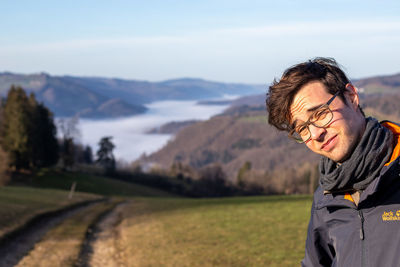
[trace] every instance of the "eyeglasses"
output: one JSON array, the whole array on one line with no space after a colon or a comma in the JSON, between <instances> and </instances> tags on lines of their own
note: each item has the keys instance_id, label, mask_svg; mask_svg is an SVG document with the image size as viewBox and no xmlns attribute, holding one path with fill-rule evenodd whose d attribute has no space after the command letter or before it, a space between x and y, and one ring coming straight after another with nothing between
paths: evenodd
<instances>
[{"instance_id":1,"label":"eyeglasses","mask_svg":"<svg viewBox=\"0 0 400 267\"><path fill-rule=\"evenodd\" d=\"M327 126L331 121L333 117L333 114L329 106L335 98L339 94L339 90L330 98L328 102L320 107L311 114L308 120L304 123L295 127L289 132L289 136L297 142L300 143L304 143L311 139L311 133L309 127L310 123L314 126L319 128L323 128Z\"/></svg>"}]
</instances>

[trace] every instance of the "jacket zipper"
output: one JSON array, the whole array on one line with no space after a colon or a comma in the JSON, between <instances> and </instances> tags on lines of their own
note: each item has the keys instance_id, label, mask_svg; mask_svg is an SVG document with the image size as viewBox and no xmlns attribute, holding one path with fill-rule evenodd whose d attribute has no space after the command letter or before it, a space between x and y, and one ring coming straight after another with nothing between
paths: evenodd
<instances>
[{"instance_id":1,"label":"jacket zipper","mask_svg":"<svg viewBox=\"0 0 400 267\"><path fill-rule=\"evenodd\" d=\"M359 210L358 213L359 213L358 215L360 219L361 224L360 227L360 231L361 249L361 266L364 266L365 258L365 241L364 226L364 218L363 214L361 210Z\"/></svg>"}]
</instances>

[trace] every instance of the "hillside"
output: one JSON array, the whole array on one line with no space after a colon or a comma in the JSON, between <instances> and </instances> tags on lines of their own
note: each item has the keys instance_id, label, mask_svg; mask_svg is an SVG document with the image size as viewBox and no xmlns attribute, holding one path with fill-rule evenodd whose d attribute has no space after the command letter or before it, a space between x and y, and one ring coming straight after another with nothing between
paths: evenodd
<instances>
[{"instance_id":1,"label":"hillside","mask_svg":"<svg viewBox=\"0 0 400 267\"><path fill-rule=\"evenodd\" d=\"M358 87L363 89L363 90L366 94L377 93L382 93L399 92L400 90L400 72L399 74L380 76L371 77L357 80L354 81L354 84Z\"/></svg>"},{"instance_id":2,"label":"hillside","mask_svg":"<svg viewBox=\"0 0 400 267\"><path fill-rule=\"evenodd\" d=\"M127 116L142 113L147 109L144 106L131 104L116 97L112 98L103 95L97 92L63 77L57 77L42 73L38 74L27 75L8 73L0 73L0 92L1 96L5 97L11 85L15 85L20 86L29 93L34 93L37 99L45 104L56 116L67 117L77 115L81 117L94 118Z\"/></svg>"},{"instance_id":3,"label":"hillside","mask_svg":"<svg viewBox=\"0 0 400 267\"><path fill-rule=\"evenodd\" d=\"M226 95L249 95L231 102L233 106L246 105L263 105L267 85L242 84L214 82L201 79L186 78L155 82L129 80L114 78L92 77L58 76L53 76L45 73L33 74L17 74L3 71L0 75L0 96L5 97L11 85L17 85L22 87L28 92L34 93L37 99L49 107L56 116L67 117L76 115L87 118L110 118L130 116L142 113L146 111L145 105L154 101L171 100L206 100L220 98ZM377 93L397 93L400 89L400 74L395 75L379 76L355 80L355 84L366 94ZM206 101L202 103L218 104L218 102Z\"/></svg>"},{"instance_id":4,"label":"hillside","mask_svg":"<svg viewBox=\"0 0 400 267\"><path fill-rule=\"evenodd\" d=\"M306 192L306 184L312 181L318 162L319 156L309 151L305 146L290 140L285 133L279 132L267 123L267 116L264 105L260 105L260 97L265 99L265 95L260 95L256 97L247 97L240 99L221 115L213 117L209 120L190 125L180 130L172 141L159 151L143 158L141 162L156 163L167 169L176 161L198 169L217 163L222 166L230 181L238 182L239 172L246 162L250 162L250 168L253 174L251 180L263 180L264 185L270 183L278 183L280 179L283 184L298 183L302 183L303 188L293 188L291 192ZM391 89L391 93L371 94L363 94L362 106L367 116L373 116L380 120L390 120L400 123L400 93ZM285 185L279 184L281 189ZM254 176L254 172L259 175Z\"/></svg>"},{"instance_id":5,"label":"hillside","mask_svg":"<svg viewBox=\"0 0 400 267\"><path fill-rule=\"evenodd\" d=\"M200 121L197 120L187 120L189 121L185 121L179 122L173 121L165 124L159 127L155 128L152 129L147 132L149 134L175 134L182 129L188 126L196 123Z\"/></svg>"},{"instance_id":6,"label":"hillside","mask_svg":"<svg viewBox=\"0 0 400 267\"><path fill-rule=\"evenodd\" d=\"M217 162L221 164L231 180L234 180L240 167L247 161L251 162L253 170L270 171L290 167L296 168L307 162L316 162L318 157L308 152L306 147L290 141L285 134L280 133L266 123L266 114L263 107L253 110L256 108L247 108L247 111L242 110L237 114L225 114L214 117L207 121L197 123L187 127L178 132L175 138L159 151L147 157L144 161L149 162L155 162L168 169L174 161L178 161L196 168L201 168L210 164ZM290 158L286 155L290 153ZM295 157L296 161L292 162Z\"/></svg>"},{"instance_id":7,"label":"hillside","mask_svg":"<svg viewBox=\"0 0 400 267\"><path fill-rule=\"evenodd\" d=\"M255 85L223 83L207 81L200 79L191 79L187 78L158 82L153 82L95 77L53 76L44 73L27 75L5 72L0 74L0 95L5 97L12 84L20 86L30 93L31 92L35 94L37 99L42 102L54 112L56 116L72 116L77 115L88 118L111 118L129 116L139 114L146 111L145 104L156 101L167 100L200 100L214 98L219 98L225 95L242 95L258 93L263 90L263 86Z\"/></svg>"}]
</instances>

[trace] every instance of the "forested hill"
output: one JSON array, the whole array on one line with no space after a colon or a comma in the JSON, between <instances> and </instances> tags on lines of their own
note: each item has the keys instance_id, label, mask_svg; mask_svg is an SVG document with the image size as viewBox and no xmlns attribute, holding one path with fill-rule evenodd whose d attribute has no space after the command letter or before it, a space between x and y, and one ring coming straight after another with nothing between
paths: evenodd
<instances>
[{"instance_id":1,"label":"forested hill","mask_svg":"<svg viewBox=\"0 0 400 267\"><path fill-rule=\"evenodd\" d=\"M158 164L167 169L175 162L180 162L193 168L200 169L215 164L220 164L227 175L228 179L236 183L242 182L247 179L252 184L256 184L263 187L264 192L293 193L304 193L311 192L310 185L312 179L316 179L315 175L319 157L304 146L291 141L284 132L279 132L267 123L267 113L265 107L265 94L243 98L235 101L231 107L222 114L214 117L209 120L192 124L180 130L172 141L159 151L141 159L142 162ZM382 120L389 120L400 122L400 89L393 86L376 90L372 93L368 93L368 89L361 94L361 104L367 116L372 116ZM367 88L372 88L369 83L357 82ZM371 79L376 85L376 79Z\"/></svg>"},{"instance_id":2,"label":"forested hill","mask_svg":"<svg viewBox=\"0 0 400 267\"><path fill-rule=\"evenodd\" d=\"M165 168L169 168L173 162L178 161L196 168L201 168L211 164L218 163L222 165L224 170L232 181L235 179L238 171L246 161L251 162L253 170L258 170L263 172L268 171L282 170L289 168L297 168L307 162L316 162L317 158L314 154L308 152L305 146L289 141L286 135L279 132L267 124L267 118L264 106L254 107L239 106L222 115L216 116L206 121L196 123L185 128L178 132L175 138L159 151L142 160L149 162L156 162Z\"/></svg>"},{"instance_id":3,"label":"forested hill","mask_svg":"<svg viewBox=\"0 0 400 267\"><path fill-rule=\"evenodd\" d=\"M27 75L5 72L0 74L0 95L4 97L12 85L20 86L26 91L35 93L37 99L42 102L48 107L58 116L73 116L77 114L82 117L99 118L121 117L143 113L146 109L144 105L153 101L168 100L199 100L213 98L218 98L224 95L238 95L255 94L264 91L265 85L238 84L213 82L200 79L191 79L187 78L157 82L153 82L95 77L53 76L44 73Z\"/></svg>"}]
</instances>

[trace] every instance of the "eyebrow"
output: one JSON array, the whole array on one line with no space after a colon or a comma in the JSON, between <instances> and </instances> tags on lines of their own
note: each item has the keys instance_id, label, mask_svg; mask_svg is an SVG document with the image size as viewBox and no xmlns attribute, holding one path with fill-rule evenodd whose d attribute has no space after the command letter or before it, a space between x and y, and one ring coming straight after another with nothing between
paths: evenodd
<instances>
[{"instance_id":1,"label":"eyebrow","mask_svg":"<svg viewBox=\"0 0 400 267\"><path fill-rule=\"evenodd\" d=\"M323 106L327 104L326 103L322 103L324 104L317 105L307 109L307 112L315 112L313 111L317 110ZM291 124L294 129L297 126L298 120L297 118L292 124Z\"/></svg>"},{"instance_id":2,"label":"eyebrow","mask_svg":"<svg viewBox=\"0 0 400 267\"><path fill-rule=\"evenodd\" d=\"M298 121L298 119L297 119L291 124L291 128L294 129L296 128Z\"/></svg>"},{"instance_id":3,"label":"eyebrow","mask_svg":"<svg viewBox=\"0 0 400 267\"><path fill-rule=\"evenodd\" d=\"M306 110L309 112L312 112L320 108L325 105L330 105L335 98L335 97L339 95L340 91L337 91L328 101L327 103L322 104L312 107Z\"/></svg>"},{"instance_id":4,"label":"eyebrow","mask_svg":"<svg viewBox=\"0 0 400 267\"><path fill-rule=\"evenodd\" d=\"M326 105L330 105L330 103L334 100L337 95L339 95L340 91L337 91L330 100L329 99L327 103L325 103L318 105L312 107L307 109L307 112L313 112ZM297 119L289 126L292 127L294 129L297 125L298 120Z\"/></svg>"},{"instance_id":5,"label":"eyebrow","mask_svg":"<svg viewBox=\"0 0 400 267\"><path fill-rule=\"evenodd\" d=\"M325 103L318 105L307 109L307 112L312 112L320 108L325 105L327 104Z\"/></svg>"}]
</instances>

